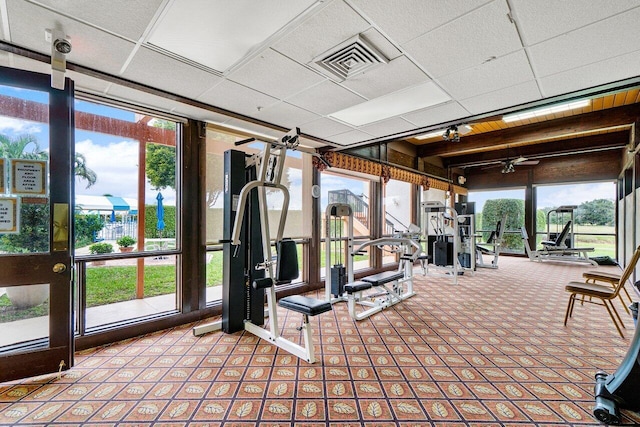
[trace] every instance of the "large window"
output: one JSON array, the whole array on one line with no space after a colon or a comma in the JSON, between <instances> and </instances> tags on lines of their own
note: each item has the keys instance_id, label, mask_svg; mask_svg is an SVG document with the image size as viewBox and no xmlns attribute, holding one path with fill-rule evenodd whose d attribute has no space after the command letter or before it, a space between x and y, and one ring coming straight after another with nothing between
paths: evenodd
<instances>
[{"instance_id":1,"label":"large window","mask_svg":"<svg viewBox=\"0 0 640 427\"><path fill-rule=\"evenodd\" d=\"M326 222L326 210L329 203L338 203L350 205L353 213L353 229L348 231L348 222L345 217L341 223L332 225L331 238L342 242L341 246L332 244L330 249L332 253L332 264L341 263L346 264L347 250L346 240L350 232L354 239L354 247L371 238L371 220L374 213L371 209L371 181L366 179L331 171L323 171L321 175L321 218L322 222L321 235L323 239L327 237ZM371 267L371 258L368 247L366 254L354 258L354 270L363 269ZM321 266L321 277L325 276L326 250L324 243L320 258Z\"/></svg>"},{"instance_id":2,"label":"large window","mask_svg":"<svg viewBox=\"0 0 640 427\"><path fill-rule=\"evenodd\" d=\"M177 187L177 176L176 123L151 116L78 99L76 103L76 169L75 256L80 266L77 279L77 299L80 312L86 314L82 322L82 329L89 329L145 316L177 310L177 268L179 257Z\"/></svg>"},{"instance_id":3,"label":"large window","mask_svg":"<svg viewBox=\"0 0 640 427\"><path fill-rule=\"evenodd\" d=\"M506 224L501 251L515 253L524 253L524 246L521 235L520 229L524 224L525 216L524 205L525 193L524 189L514 189L510 190L480 191L469 191L468 201L475 202L475 227L477 235L482 233L485 240L491 232L496 229L497 222L502 220L506 216ZM533 242L530 242L532 248L533 250Z\"/></svg>"},{"instance_id":4,"label":"large window","mask_svg":"<svg viewBox=\"0 0 640 427\"><path fill-rule=\"evenodd\" d=\"M598 183L590 183L559 185L540 186L536 187L537 213L537 242L554 239L571 220L570 233L567 239L573 247L579 247L594 248L593 256L609 256L615 259L615 202L616 188L614 182L602 182Z\"/></svg>"}]
</instances>

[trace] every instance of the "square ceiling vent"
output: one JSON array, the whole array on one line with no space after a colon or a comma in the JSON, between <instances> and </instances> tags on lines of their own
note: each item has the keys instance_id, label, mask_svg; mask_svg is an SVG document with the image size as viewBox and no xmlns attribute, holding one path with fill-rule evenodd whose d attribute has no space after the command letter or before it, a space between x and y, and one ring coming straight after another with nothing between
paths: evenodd
<instances>
[{"instance_id":1,"label":"square ceiling vent","mask_svg":"<svg viewBox=\"0 0 640 427\"><path fill-rule=\"evenodd\" d=\"M369 71L377 67L388 63L388 59L372 45L364 39L357 35L324 53L313 60L311 64L330 76L336 78L340 81L344 81L355 75Z\"/></svg>"}]
</instances>

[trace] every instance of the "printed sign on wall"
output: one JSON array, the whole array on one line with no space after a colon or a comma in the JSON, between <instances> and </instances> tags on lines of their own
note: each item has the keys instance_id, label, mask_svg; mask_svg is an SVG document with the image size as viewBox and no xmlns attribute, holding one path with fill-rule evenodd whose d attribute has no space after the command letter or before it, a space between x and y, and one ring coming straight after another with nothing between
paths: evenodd
<instances>
[{"instance_id":1,"label":"printed sign on wall","mask_svg":"<svg viewBox=\"0 0 640 427\"><path fill-rule=\"evenodd\" d=\"M10 164L11 174L11 193L21 195L47 195L47 161L43 160L12 159Z\"/></svg>"},{"instance_id":2,"label":"printed sign on wall","mask_svg":"<svg viewBox=\"0 0 640 427\"><path fill-rule=\"evenodd\" d=\"M18 222L19 203L18 199L14 197L0 197L0 233L8 233L15 234L19 233L19 220Z\"/></svg>"}]
</instances>

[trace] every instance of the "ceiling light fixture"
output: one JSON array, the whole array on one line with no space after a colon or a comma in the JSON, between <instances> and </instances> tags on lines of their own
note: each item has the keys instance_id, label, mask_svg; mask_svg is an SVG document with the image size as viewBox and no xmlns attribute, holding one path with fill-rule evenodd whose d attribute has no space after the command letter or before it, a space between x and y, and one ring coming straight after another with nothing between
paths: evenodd
<instances>
[{"instance_id":1,"label":"ceiling light fixture","mask_svg":"<svg viewBox=\"0 0 640 427\"><path fill-rule=\"evenodd\" d=\"M428 139L436 137L441 137L445 140L444 136L447 130L439 130L416 136L413 138L420 140ZM460 136L464 135L472 131L472 126L467 124L457 126L458 132Z\"/></svg>"},{"instance_id":2,"label":"ceiling light fixture","mask_svg":"<svg viewBox=\"0 0 640 427\"><path fill-rule=\"evenodd\" d=\"M507 123L543 116L585 107L591 104L589 99L556 105L549 107L541 108L503 116L502 120Z\"/></svg>"}]
</instances>

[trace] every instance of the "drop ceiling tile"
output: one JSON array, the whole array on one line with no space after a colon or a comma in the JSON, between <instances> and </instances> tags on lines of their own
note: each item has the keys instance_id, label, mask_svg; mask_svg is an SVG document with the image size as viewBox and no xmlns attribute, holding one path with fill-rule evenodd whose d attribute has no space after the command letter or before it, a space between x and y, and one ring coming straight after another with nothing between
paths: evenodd
<instances>
[{"instance_id":1,"label":"drop ceiling tile","mask_svg":"<svg viewBox=\"0 0 640 427\"><path fill-rule=\"evenodd\" d=\"M286 132L275 129L257 124L245 121L238 119L233 118L224 122L224 126L230 126L237 129L244 130L245 132L254 133L259 137L261 135L265 135L269 136L273 138L281 138Z\"/></svg>"},{"instance_id":2,"label":"drop ceiling tile","mask_svg":"<svg viewBox=\"0 0 640 427\"><path fill-rule=\"evenodd\" d=\"M415 129L415 125L401 118L394 118L359 127L358 130L363 131L376 137L381 137L390 136L397 133L409 131Z\"/></svg>"},{"instance_id":3,"label":"drop ceiling tile","mask_svg":"<svg viewBox=\"0 0 640 427\"><path fill-rule=\"evenodd\" d=\"M334 135L347 132L354 129L353 128L330 118L321 118L310 122L303 123L300 127L302 133L321 138L327 138Z\"/></svg>"},{"instance_id":4,"label":"drop ceiling tile","mask_svg":"<svg viewBox=\"0 0 640 427\"><path fill-rule=\"evenodd\" d=\"M356 130L352 130L347 132L331 136L328 140L335 143L343 146L347 146L372 139L373 136L361 131Z\"/></svg>"},{"instance_id":5,"label":"drop ceiling tile","mask_svg":"<svg viewBox=\"0 0 640 427\"><path fill-rule=\"evenodd\" d=\"M76 91L82 91L94 94L104 94L107 90L110 85L110 83L104 80L96 78L73 71L67 69L66 75L74 81Z\"/></svg>"},{"instance_id":6,"label":"drop ceiling tile","mask_svg":"<svg viewBox=\"0 0 640 427\"><path fill-rule=\"evenodd\" d=\"M635 51L640 45L640 32L637 28L640 21L640 7L627 13L615 16L546 41L529 48L530 57L537 77L543 77Z\"/></svg>"},{"instance_id":7,"label":"drop ceiling tile","mask_svg":"<svg viewBox=\"0 0 640 427\"><path fill-rule=\"evenodd\" d=\"M274 44L273 48L287 56L303 64L307 63L331 48L368 29L370 25L342 0L337 0L330 3L288 34L282 39Z\"/></svg>"},{"instance_id":8,"label":"drop ceiling tile","mask_svg":"<svg viewBox=\"0 0 640 427\"><path fill-rule=\"evenodd\" d=\"M425 127L447 122L469 116L469 112L457 102L452 102L424 109L401 116L418 127Z\"/></svg>"},{"instance_id":9,"label":"drop ceiling tile","mask_svg":"<svg viewBox=\"0 0 640 427\"><path fill-rule=\"evenodd\" d=\"M430 80L427 75L405 56L401 56L387 64L382 65L362 74L357 75L342 82L342 85L351 89L366 98L371 99L412 86L429 81Z\"/></svg>"},{"instance_id":10,"label":"drop ceiling tile","mask_svg":"<svg viewBox=\"0 0 640 427\"><path fill-rule=\"evenodd\" d=\"M190 105L186 104L179 103L170 111L177 115L203 121L222 123L226 121L230 120L230 117L208 110Z\"/></svg>"},{"instance_id":11,"label":"drop ceiling tile","mask_svg":"<svg viewBox=\"0 0 640 427\"><path fill-rule=\"evenodd\" d=\"M122 76L133 81L149 84L156 88L172 93L195 99L207 89L221 82L221 78L213 74L169 57L148 48L140 47L135 54Z\"/></svg>"},{"instance_id":12,"label":"drop ceiling tile","mask_svg":"<svg viewBox=\"0 0 640 427\"><path fill-rule=\"evenodd\" d=\"M528 81L534 78L525 50L521 50L471 68L444 76L438 80L442 88L446 90L454 99L464 99Z\"/></svg>"},{"instance_id":13,"label":"drop ceiling tile","mask_svg":"<svg viewBox=\"0 0 640 427\"><path fill-rule=\"evenodd\" d=\"M320 116L285 102L278 102L262 109L254 116L257 118L264 121L288 128L300 127L300 123L305 123L316 119Z\"/></svg>"},{"instance_id":14,"label":"drop ceiling tile","mask_svg":"<svg viewBox=\"0 0 640 427\"><path fill-rule=\"evenodd\" d=\"M446 5L440 0L352 0L353 4L368 18L375 22L379 28L397 42L402 44L449 22L460 16L465 14L484 4L491 0L447 0Z\"/></svg>"},{"instance_id":15,"label":"drop ceiling tile","mask_svg":"<svg viewBox=\"0 0 640 427\"><path fill-rule=\"evenodd\" d=\"M236 71L230 73L227 77L231 80L280 99L286 98L326 79L317 73L273 50L268 49Z\"/></svg>"},{"instance_id":16,"label":"drop ceiling tile","mask_svg":"<svg viewBox=\"0 0 640 427\"><path fill-rule=\"evenodd\" d=\"M130 39L138 40L142 35L151 22L158 9L165 1L161 0L146 0L142 1L120 0L111 0L106 2L67 0L39 0L39 3L46 5L61 14L69 16Z\"/></svg>"},{"instance_id":17,"label":"drop ceiling tile","mask_svg":"<svg viewBox=\"0 0 640 427\"><path fill-rule=\"evenodd\" d=\"M629 9L640 6L640 0L592 0L585 4L584 0L565 0L561 1L553 0L511 0L512 12L517 22L524 41L527 45L532 45L554 37L562 35L579 28L609 17Z\"/></svg>"},{"instance_id":18,"label":"drop ceiling tile","mask_svg":"<svg viewBox=\"0 0 640 427\"><path fill-rule=\"evenodd\" d=\"M231 112L253 117L257 116L260 110L278 102L278 99L272 97L230 81L224 81L197 98L198 100L213 106L228 110Z\"/></svg>"},{"instance_id":19,"label":"drop ceiling tile","mask_svg":"<svg viewBox=\"0 0 640 427\"><path fill-rule=\"evenodd\" d=\"M535 81L530 81L521 84L480 95L460 101L460 104L473 114L478 114L487 113L499 109L510 107L529 102L541 99L541 94Z\"/></svg>"},{"instance_id":20,"label":"drop ceiling tile","mask_svg":"<svg viewBox=\"0 0 640 427\"><path fill-rule=\"evenodd\" d=\"M46 74L51 74L51 64L31 59L18 55L2 51L2 58L0 61L0 65L30 71Z\"/></svg>"},{"instance_id":21,"label":"drop ceiling tile","mask_svg":"<svg viewBox=\"0 0 640 427\"><path fill-rule=\"evenodd\" d=\"M437 78L463 69L481 64L491 57L499 57L523 48L514 24L509 21L508 14L509 10L505 1L495 1L469 13L403 45L407 53L419 63L432 77Z\"/></svg>"},{"instance_id":22,"label":"drop ceiling tile","mask_svg":"<svg viewBox=\"0 0 640 427\"><path fill-rule=\"evenodd\" d=\"M130 103L134 105L138 105L149 108L168 113L178 105L178 102L141 91L131 89L131 88L115 84L113 84L108 87L107 96Z\"/></svg>"},{"instance_id":23,"label":"drop ceiling tile","mask_svg":"<svg viewBox=\"0 0 640 427\"><path fill-rule=\"evenodd\" d=\"M6 2L10 22L11 41L16 44L49 55L51 51L51 44L45 41L45 28L61 28L71 38L72 50L67 56L68 61L105 72L117 75L134 47L133 43L94 28L25 1L10 0ZM21 19L17 17L28 17L28 19Z\"/></svg>"},{"instance_id":24,"label":"drop ceiling tile","mask_svg":"<svg viewBox=\"0 0 640 427\"><path fill-rule=\"evenodd\" d=\"M287 101L302 108L316 113L320 115L326 115L360 103L365 101L365 99L342 87L331 81L327 80L322 83L312 87L287 99Z\"/></svg>"},{"instance_id":25,"label":"drop ceiling tile","mask_svg":"<svg viewBox=\"0 0 640 427\"><path fill-rule=\"evenodd\" d=\"M548 97L567 93L585 88L588 88L614 81L638 76L640 73L640 50L581 67L555 74L539 79L540 86L544 97Z\"/></svg>"}]
</instances>

